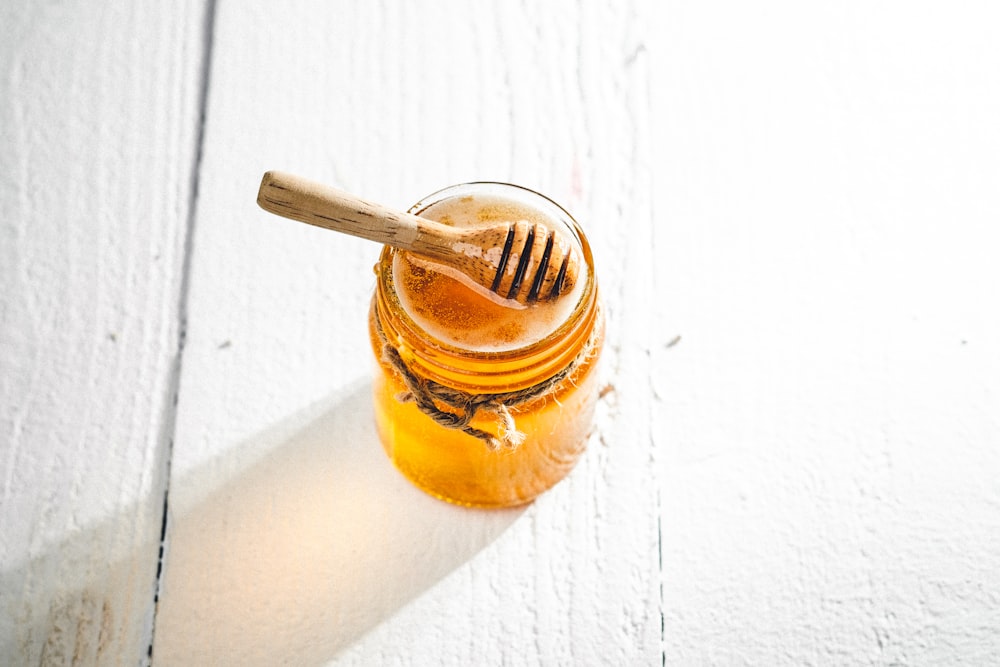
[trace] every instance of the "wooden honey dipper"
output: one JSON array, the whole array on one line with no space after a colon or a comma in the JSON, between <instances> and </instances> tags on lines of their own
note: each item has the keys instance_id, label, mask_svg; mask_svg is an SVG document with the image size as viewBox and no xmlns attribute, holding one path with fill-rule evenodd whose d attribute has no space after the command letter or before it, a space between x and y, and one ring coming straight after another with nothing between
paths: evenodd
<instances>
[{"instance_id":1,"label":"wooden honey dipper","mask_svg":"<svg viewBox=\"0 0 1000 667\"><path fill-rule=\"evenodd\" d=\"M571 290L579 275L580 261L574 246L557 233L541 224L521 220L468 229L457 228L367 201L345 192L286 173L270 171L263 175L257 201L262 208L277 215L404 249L429 257L464 274L473 281L499 295L525 305L554 298Z\"/></svg>"}]
</instances>

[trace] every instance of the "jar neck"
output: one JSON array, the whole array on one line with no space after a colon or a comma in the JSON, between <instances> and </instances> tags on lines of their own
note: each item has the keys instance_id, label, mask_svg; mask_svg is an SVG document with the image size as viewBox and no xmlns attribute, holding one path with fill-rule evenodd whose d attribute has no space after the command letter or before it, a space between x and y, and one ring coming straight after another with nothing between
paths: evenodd
<instances>
[{"instance_id":1,"label":"jar neck","mask_svg":"<svg viewBox=\"0 0 1000 667\"><path fill-rule=\"evenodd\" d=\"M578 303L561 325L543 339L525 347L497 352L462 349L444 343L414 324L404 311L395 292L391 267L391 249L386 248L377 268L378 279L373 302L374 323L384 343L394 348L411 372L418 376L457 390L475 394L519 391L550 379L571 364L581 355L585 355L601 325L596 282L590 269L590 249L585 247L588 271L586 284Z\"/></svg>"}]
</instances>

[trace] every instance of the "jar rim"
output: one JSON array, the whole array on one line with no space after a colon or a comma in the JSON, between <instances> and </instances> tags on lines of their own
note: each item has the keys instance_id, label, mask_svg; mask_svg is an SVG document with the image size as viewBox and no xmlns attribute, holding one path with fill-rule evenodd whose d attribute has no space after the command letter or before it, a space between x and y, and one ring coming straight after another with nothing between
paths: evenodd
<instances>
[{"instance_id":1,"label":"jar rim","mask_svg":"<svg viewBox=\"0 0 1000 667\"><path fill-rule=\"evenodd\" d=\"M434 205L458 197L474 194L494 194L523 203L560 222L572 236L584 260L581 275L585 277L583 287L576 302L554 329L540 338L525 345L502 350L482 350L454 345L437 337L415 321L400 303L395 288L392 269L393 259L397 250L389 246L384 247L376 267L376 312L390 344L403 346L423 373L431 379L453 386L476 387L486 385L494 386L494 380L504 386L529 386L558 372L572 357L566 360L567 352L578 349L590 335L596 323L597 286L591 250L585 234L573 216L551 198L523 186L495 181L474 181L446 187L422 198L408 209L410 213L419 214ZM418 339L420 346L407 345L406 340L411 337Z\"/></svg>"}]
</instances>

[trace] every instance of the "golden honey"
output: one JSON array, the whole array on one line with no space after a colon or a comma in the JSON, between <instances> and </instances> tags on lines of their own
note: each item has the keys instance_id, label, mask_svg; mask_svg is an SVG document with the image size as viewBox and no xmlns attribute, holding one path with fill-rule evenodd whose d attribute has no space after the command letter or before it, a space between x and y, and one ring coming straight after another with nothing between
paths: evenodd
<instances>
[{"instance_id":1,"label":"golden honey","mask_svg":"<svg viewBox=\"0 0 1000 667\"><path fill-rule=\"evenodd\" d=\"M444 500L469 506L502 507L527 503L566 476L584 450L597 397L597 363L603 343L603 327L589 244L576 223L564 210L539 194L507 184L477 183L450 187L419 202L410 211L452 226L472 226L524 220L544 225L574 242L585 264L571 292L527 307L499 296L431 260L386 246L376 267L377 283L368 320L377 366L373 386L377 428L386 453L398 469L417 486ZM470 403L480 404L471 420L455 429L438 422L460 421Z\"/></svg>"}]
</instances>

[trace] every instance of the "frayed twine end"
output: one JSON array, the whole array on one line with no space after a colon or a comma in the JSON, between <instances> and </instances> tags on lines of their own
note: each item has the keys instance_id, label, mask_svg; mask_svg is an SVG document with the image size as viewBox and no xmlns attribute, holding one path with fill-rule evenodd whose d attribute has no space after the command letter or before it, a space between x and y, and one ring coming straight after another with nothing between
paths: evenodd
<instances>
[{"instance_id":1,"label":"frayed twine end","mask_svg":"<svg viewBox=\"0 0 1000 667\"><path fill-rule=\"evenodd\" d=\"M518 430L513 416L507 406L501 403L494 408L498 417L497 424L499 440L509 449L514 449L521 445L526 438L526 434Z\"/></svg>"}]
</instances>

